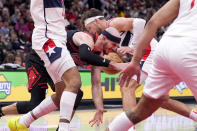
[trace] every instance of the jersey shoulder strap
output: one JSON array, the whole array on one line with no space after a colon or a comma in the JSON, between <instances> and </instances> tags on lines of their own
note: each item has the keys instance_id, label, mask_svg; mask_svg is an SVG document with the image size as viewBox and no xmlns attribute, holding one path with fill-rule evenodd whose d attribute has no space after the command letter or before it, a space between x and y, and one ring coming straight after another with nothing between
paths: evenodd
<instances>
[{"instance_id":1,"label":"jersey shoulder strap","mask_svg":"<svg viewBox=\"0 0 197 131\"><path fill-rule=\"evenodd\" d=\"M80 32L76 30L70 30L68 31L67 32L67 43L71 42L72 40L73 35L77 32Z\"/></svg>"}]
</instances>

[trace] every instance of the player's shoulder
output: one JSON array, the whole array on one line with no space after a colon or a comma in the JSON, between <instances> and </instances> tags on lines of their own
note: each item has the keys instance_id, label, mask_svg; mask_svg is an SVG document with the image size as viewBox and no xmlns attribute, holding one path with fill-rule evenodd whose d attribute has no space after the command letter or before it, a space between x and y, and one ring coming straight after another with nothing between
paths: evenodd
<instances>
[{"instance_id":1,"label":"player's shoulder","mask_svg":"<svg viewBox=\"0 0 197 131\"><path fill-rule=\"evenodd\" d=\"M110 27L113 27L120 31L123 31L121 29L123 25L124 27L125 23L127 26L127 23L132 23L134 18L130 18L120 17L116 17L111 20L109 20L109 23L108 21Z\"/></svg>"},{"instance_id":2,"label":"player's shoulder","mask_svg":"<svg viewBox=\"0 0 197 131\"><path fill-rule=\"evenodd\" d=\"M91 38L91 33L90 33L83 31L78 31L80 32L76 32L74 35L75 38L80 38L80 39L84 38L88 38L86 37Z\"/></svg>"},{"instance_id":3,"label":"player's shoulder","mask_svg":"<svg viewBox=\"0 0 197 131\"><path fill-rule=\"evenodd\" d=\"M135 18L128 17L130 18L120 17L115 17L111 19L108 20L111 20L111 23L119 23L124 21L133 20Z\"/></svg>"}]
</instances>

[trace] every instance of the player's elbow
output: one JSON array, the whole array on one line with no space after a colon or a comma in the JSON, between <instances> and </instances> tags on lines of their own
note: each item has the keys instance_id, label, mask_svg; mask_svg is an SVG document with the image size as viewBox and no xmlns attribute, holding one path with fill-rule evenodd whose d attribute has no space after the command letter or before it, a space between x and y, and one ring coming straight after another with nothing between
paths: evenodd
<instances>
[{"instance_id":1,"label":"player's elbow","mask_svg":"<svg viewBox=\"0 0 197 131\"><path fill-rule=\"evenodd\" d=\"M88 57L90 52L89 47L88 45L84 44L83 44L79 46L79 50L80 60L85 61L85 62L88 61Z\"/></svg>"},{"instance_id":2,"label":"player's elbow","mask_svg":"<svg viewBox=\"0 0 197 131\"><path fill-rule=\"evenodd\" d=\"M147 22L143 19L139 18L135 18L133 22L133 31L136 32L143 31L144 27L146 23Z\"/></svg>"},{"instance_id":3,"label":"player's elbow","mask_svg":"<svg viewBox=\"0 0 197 131\"><path fill-rule=\"evenodd\" d=\"M143 25L143 27L146 23L146 20L145 20L141 18L135 18L134 21L137 21L138 25Z\"/></svg>"},{"instance_id":4,"label":"player's elbow","mask_svg":"<svg viewBox=\"0 0 197 131\"><path fill-rule=\"evenodd\" d=\"M80 53L80 60L85 61L85 63L88 59L87 55L85 54L87 53Z\"/></svg>"}]
</instances>

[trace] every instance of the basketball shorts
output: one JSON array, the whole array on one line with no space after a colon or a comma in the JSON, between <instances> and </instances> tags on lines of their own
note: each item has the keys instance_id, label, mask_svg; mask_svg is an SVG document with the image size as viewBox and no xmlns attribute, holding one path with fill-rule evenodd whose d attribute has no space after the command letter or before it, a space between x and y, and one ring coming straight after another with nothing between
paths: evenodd
<instances>
[{"instance_id":1,"label":"basketball shorts","mask_svg":"<svg viewBox=\"0 0 197 131\"><path fill-rule=\"evenodd\" d=\"M26 56L26 70L28 78L28 90L30 91L35 88L38 88L47 89L48 87L49 84L51 88L54 92L55 91L55 87L53 82L51 78L48 74L48 71L47 73L45 66L44 68L44 63L37 54L34 50L30 50L32 51Z\"/></svg>"},{"instance_id":2,"label":"basketball shorts","mask_svg":"<svg viewBox=\"0 0 197 131\"><path fill-rule=\"evenodd\" d=\"M59 41L58 40L54 41L50 39L47 41L46 41L42 48L42 50L35 50L36 52L44 62L46 67L47 71L55 84L58 82L62 81L61 76L62 78L63 73L70 69L71 68L75 66L76 66L65 44Z\"/></svg>"},{"instance_id":3,"label":"basketball shorts","mask_svg":"<svg viewBox=\"0 0 197 131\"><path fill-rule=\"evenodd\" d=\"M176 85L182 81L184 81L186 84L191 90L197 101L197 47L197 40L195 39L190 38L186 37L177 37L163 36L157 48L153 57L153 62L152 67L148 75L144 89L143 93L147 96L157 99L168 95L170 90L171 89Z\"/></svg>"}]
</instances>

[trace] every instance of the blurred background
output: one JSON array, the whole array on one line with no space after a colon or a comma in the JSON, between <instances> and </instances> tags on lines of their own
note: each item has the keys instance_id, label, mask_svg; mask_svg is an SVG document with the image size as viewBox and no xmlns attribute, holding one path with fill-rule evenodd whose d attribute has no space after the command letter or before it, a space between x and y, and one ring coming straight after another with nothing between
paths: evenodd
<instances>
[{"instance_id":1,"label":"blurred background","mask_svg":"<svg viewBox=\"0 0 197 131\"><path fill-rule=\"evenodd\" d=\"M9 68L20 68L25 66L25 57L27 53L31 50L31 35L34 28L33 22L30 14L29 7L30 0L0 0L0 65L0 69ZM67 25L65 28L68 30L73 29L77 29L81 30L82 28L80 24L80 18L82 13L90 8L96 8L102 11L104 16L108 19L114 17L138 17L147 20L168 0L65 0L66 12ZM157 34L158 41L165 30L165 28L161 28ZM8 63L16 64L17 65L3 66Z\"/></svg>"}]
</instances>

